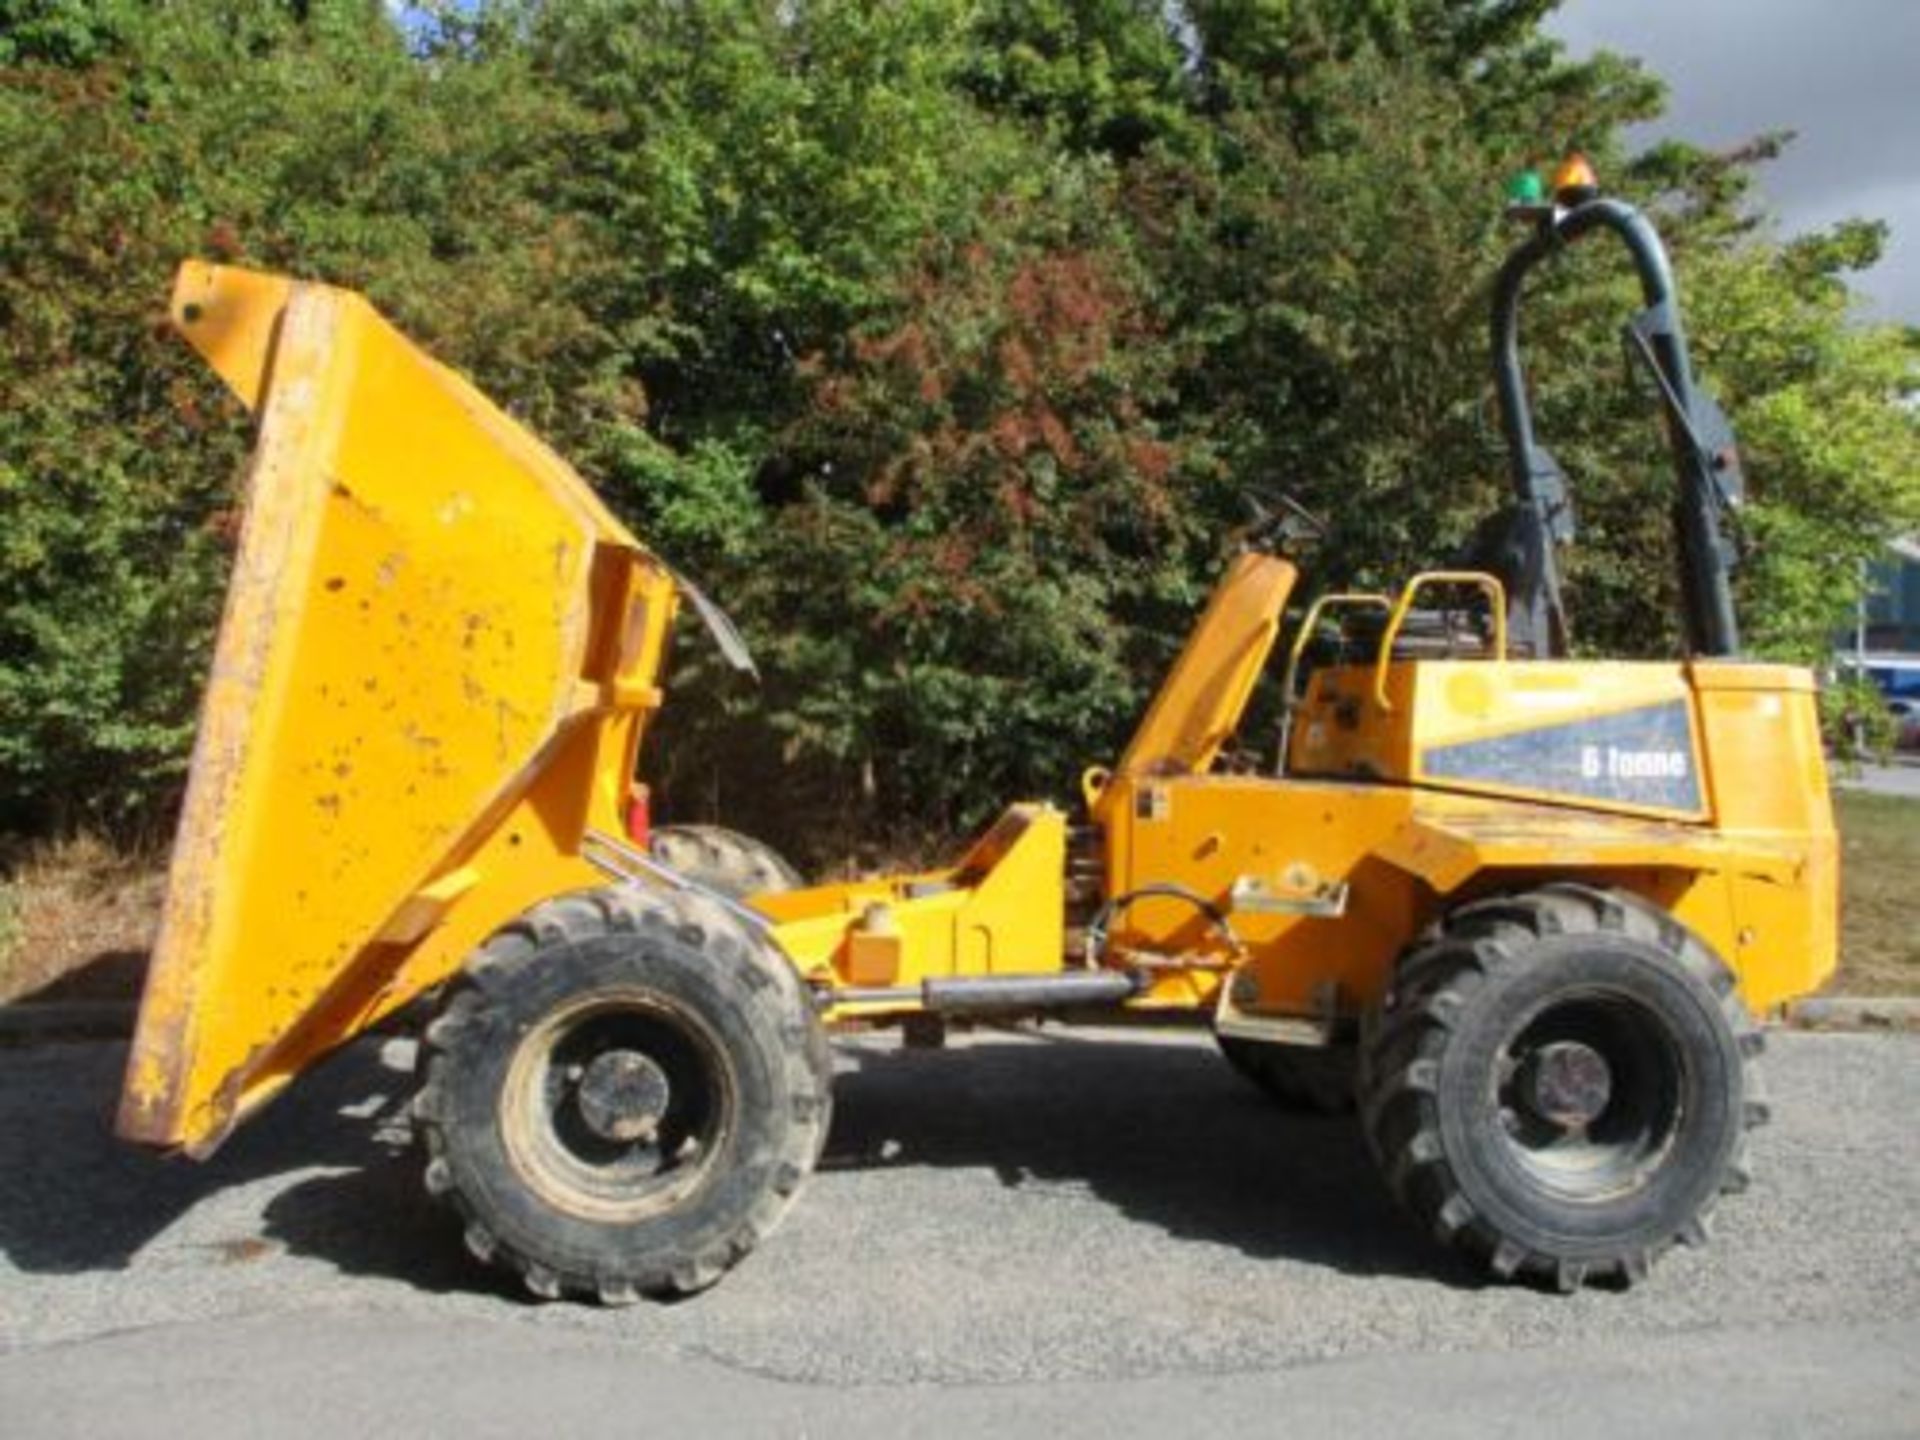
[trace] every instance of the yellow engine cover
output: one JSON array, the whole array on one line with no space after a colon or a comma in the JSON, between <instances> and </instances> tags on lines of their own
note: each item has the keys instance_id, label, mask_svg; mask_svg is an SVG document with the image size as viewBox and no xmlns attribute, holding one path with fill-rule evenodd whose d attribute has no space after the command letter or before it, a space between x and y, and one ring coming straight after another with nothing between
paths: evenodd
<instances>
[{"instance_id":1,"label":"yellow engine cover","mask_svg":"<svg viewBox=\"0 0 1920 1440\"><path fill-rule=\"evenodd\" d=\"M1627 812L1701 820L1709 811L1695 698L1686 666L1678 663L1592 662L1414 661L1393 665L1377 687L1373 667L1339 667L1316 674L1293 730L1288 767L1292 774L1402 781L1462 792L1536 799Z\"/></svg>"},{"instance_id":2,"label":"yellow engine cover","mask_svg":"<svg viewBox=\"0 0 1920 1440\"><path fill-rule=\"evenodd\" d=\"M1285 774L1121 774L1104 794L1110 891L1123 894L1160 883L1185 887L1227 917L1245 952L1232 966L1236 1007L1269 1015L1348 1019L1381 994L1399 952L1436 913L1473 895L1567 879L1642 893L1698 932L1733 968L1748 1004L1761 1011L1818 986L1837 962L1838 854L1810 672L1727 660L1672 663L1460 660L1338 667L1316 673L1292 727ZM1192 980L1230 959L1206 914L1187 901L1152 898L1132 908L1118 943L1188 957L1193 967L1155 990L1159 1004L1194 1005L1219 989Z\"/></svg>"}]
</instances>

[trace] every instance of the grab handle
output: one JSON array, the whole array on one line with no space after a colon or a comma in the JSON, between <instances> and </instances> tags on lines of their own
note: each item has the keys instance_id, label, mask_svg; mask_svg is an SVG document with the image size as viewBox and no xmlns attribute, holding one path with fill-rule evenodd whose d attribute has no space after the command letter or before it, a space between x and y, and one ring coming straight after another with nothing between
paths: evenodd
<instances>
[{"instance_id":1,"label":"grab handle","mask_svg":"<svg viewBox=\"0 0 1920 1440\"><path fill-rule=\"evenodd\" d=\"M1394 645L1415 600L1422 589L1438 585L1460 585L1479 589L1487 598L1491 611L1495 659L1504 661L1507 651L1506 610L1505 588L1492 574L1473 571L1431 571L1415 575L1407 584L1393 608L1382 636L1375 669L1374 698L1382 712L1391 713L1395 708L1387 694L1387 678Z\"/></svg>"}]
</instances>

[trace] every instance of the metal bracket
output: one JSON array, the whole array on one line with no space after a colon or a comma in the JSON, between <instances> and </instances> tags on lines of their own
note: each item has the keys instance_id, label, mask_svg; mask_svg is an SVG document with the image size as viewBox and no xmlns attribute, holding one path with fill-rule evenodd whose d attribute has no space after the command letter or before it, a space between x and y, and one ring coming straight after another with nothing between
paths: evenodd
<instances>
[{"instance_id":1,"label":"metal bracket","mask_svg":"<svg viewBox=\"0 0 1920 1440\"><path fill-rule=\"evenodd\" d=\"M1326 1049L1348 1038L1338 1013L1338 986L1327 982L1315 987L1314 1000L1321 1013L1317 1015L1255 1015L1240 1008L1235 991L1252 985L1252 975L1242 971L1220 987L1214 1020L1217 1035L1258 1042Z\"/></svg>"},{"instance_id":2,"label":"metal bracket","mask_svg":"<svg viewBox=\"0 0 1920 1440\"><path fill-rule=\"evenodd\" d=\"M732 668L760 680L759 673L746 643L729 615L687 577L652 556L668 574L710 634L723 657Z\"/></svg>"},{"instance_id":3,"label":"metal bracket","mask_svg":"<svg viewBox=\"0 0 1920 1440\"><path fill-rule=\"evenodd\" d=\"M1674 329L1670 304L1663 301L1636 314L1623 330L1629 355L1640 360L1653 380L1666 409L1674 417L1690 443L1720 505L1725 509L1738 509L1745 499L1745 484L1735 434L1726 414L1712 395L1696 383L1688 404L1684 404L1662 366L1652 343L1655 338L1672 338Z\"/></svg>"},{"instance_id":4,"label":"metal bracket","mask_svg":"<svg viewBox=\"0 0 1920 1440\"><path fill-rule=\"evenodd\" d=\"M1345 913L1350 886L1344 881L1320 881L1307 888L1289 891L1276 890L1263 878L1252 875L1242 875L1233 882L1230 892L1230 913L1274 914L1336 919Z\"/></svg>"},{"instance_id":5,"label":"metal bracket","mask_svg":"<svg viewBox=\"0 0 1920 1440\"><path fill-rule=\"evenodd\" d=\"M773 923L752 908L695 881L628 844L602 831L593 830L584 835L580 857L614 879L630 883L698 894L716 903L750 928L764 935L772 935Z\"/></svg>"}]
</instances>

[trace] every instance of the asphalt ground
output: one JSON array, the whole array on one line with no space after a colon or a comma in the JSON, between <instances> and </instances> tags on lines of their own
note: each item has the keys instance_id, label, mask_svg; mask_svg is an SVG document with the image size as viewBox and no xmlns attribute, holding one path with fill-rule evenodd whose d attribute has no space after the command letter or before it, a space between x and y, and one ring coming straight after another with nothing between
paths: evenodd
<instances>
[{"instance_id":1,"label":"asphalt ground","mask_svg":"<svg viewBox=\"0 0 1920 1440\"><path fill-rule=\"evenodd\" d=\"M313 1433L350 1422L373 1433L507 1433L546 1420L573 1434L597 1412L766 1433L896 1433L917 1417L1011 1433L1177 1433L1205 1414L1225 1433L1273 1433L1289 1415L1362 1433L1394 1433L1419 1415L1426 1434L1509 1432L1502 1421L1559 1419L1541 1433L1761 1433L1920 1434L1920 1037L1776 1033L1766 1062L1776 1117L1756 1144L1756 1185L1723 1205L1710 1246L1673 1254L1641 1288L1563 1296L1480 1282L1393 1211L1350 1123L1282 1115L1230 1073L1201 1036L981 1033L945 1052L906 1052L879 1038L841 1046L836 1120L824 1162L781 1231L714 1290L680 1303L613 1309L530 1303L468 1260L452 1225L422 1194L403 1119L411 1046L365 1041L313 1074L202 1166L127 1149L108 1134L123 1048L95 1043L0 1050L0 1434Z\"/></svg>"}]
</instances>

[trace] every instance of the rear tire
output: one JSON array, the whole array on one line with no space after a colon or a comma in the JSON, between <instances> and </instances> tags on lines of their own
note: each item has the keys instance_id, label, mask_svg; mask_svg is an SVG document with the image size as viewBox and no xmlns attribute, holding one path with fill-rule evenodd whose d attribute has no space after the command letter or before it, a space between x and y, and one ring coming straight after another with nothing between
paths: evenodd
<instances>
[{"instance_id":1,"label":"rear tire","mask_svg":"<svg viewBox=\"0 0 1920 1440\"><path fill-rule=\"evenodd\" d=\"M561 898L537 907L490 939L453 983L421 1046L424 1081L413 1112L427 1154L426 1185L461 1215L470 1251L517 1274L536 1297L589 1296L610 1303L702 1290L774 1230L816 1159L830 1119L831 1069L825 1038L802 984L784 957L709 897L618 887Z\"/></svg>"},{"instance_id":2,"label":"rear tire","mask_svg":"<svg viewBox=\"0 0 1920 1440\"><path fill-rule=\"evenodd\" d=\"M1746 1133L1768 1117L1755 1064L1763 1039L1736 994L1732 975L1706 945L1670 916L1634 896L1573 885L1554 885L1463 906L1403 959L1390 994L1368 1027L1362 1122L1390 1190L1419 1223L1502 1278L1521 1276L1573 1290L1590 1280L1638 1281L1672 1244L1704 1242L1708 1216L1721 1194L1746 1188Z\"/></svg>"},{"instance_id":3,"label":"rear tire","mask_svg":"<svg viewBox=\"0 0 1920 1440\"><path fill-rule=\"evenodd\" d=\"M1313 1047L1266 1043L1216 1033L1216 1042L1231 1067L1278 1105L1287 1110L1327 1115L1343 1115L1356 1108L1354 1052L1350 1046Z\"/></svg>"},{"instance_id":4,"label":"rear tire","mask_svg":"<svg viewBox=\"0 0 1920 1440\"><path fill-rule=\"evenodd\" d=\"M723 827L707 825L673 825L654 828L649 845L654 858L694 883L732 899L744 899L754 894L775 893L799 888L804 882L799 872L772 848L753 837Z\"/></svg>"}]
</instances>

